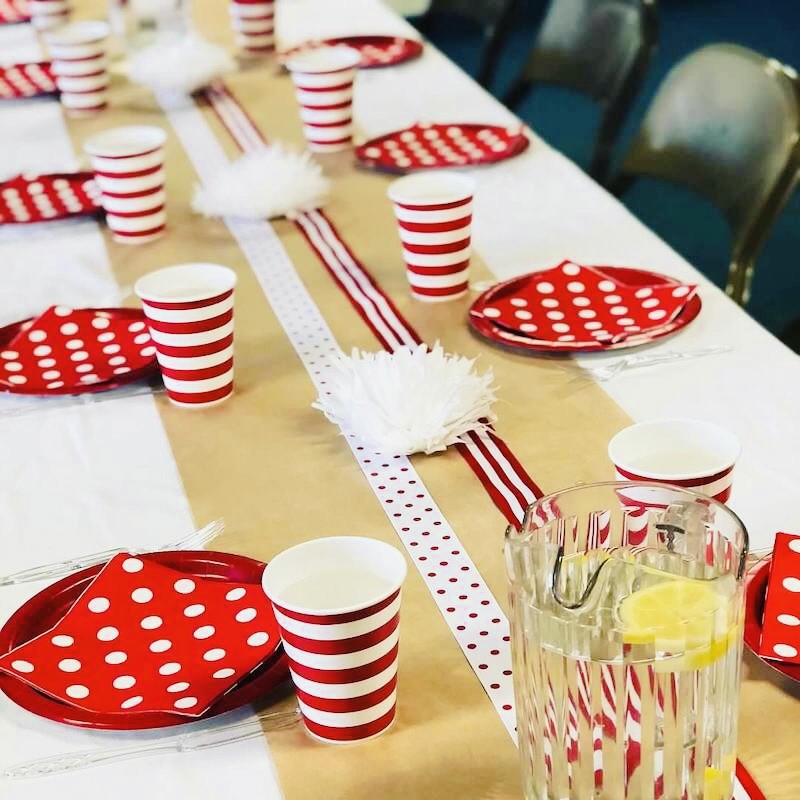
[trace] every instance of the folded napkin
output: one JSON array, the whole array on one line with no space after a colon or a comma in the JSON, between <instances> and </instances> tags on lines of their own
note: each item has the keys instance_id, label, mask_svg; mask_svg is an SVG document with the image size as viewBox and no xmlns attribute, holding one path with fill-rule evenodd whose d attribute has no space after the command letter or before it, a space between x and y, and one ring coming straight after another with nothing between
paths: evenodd
<instances>
[{"instance_id":1,"label":"folded napkin","mask_svg":"<svg viewBox=\"0 0 800 800\"><path fill-rule=\"evenodd\" d=\"M786 533L778 533L775 542L766 593L759 653L764 658L800 664L800 536Z\"/></svg>"},{"instance_id":2,"label":"folded napkin","mask_svg":"<svg viewBox=\"0 0 800 800\"><path fill-rule=\"evenodd\" d=\"M54 220L74 216L92 215L101 212L100 192L93 179L93 173L87 172L61 173L43 175L34 175L26 174L17 176L0 184L0 224L9 223L31 223Z\"/></svg>"},{"instance_id":3,"label":"folded napkin","mask_svg":"<svg viewBox=\"0 0 800 800\"><path fill-rule=\"evenodd\" d=\"M122 553L109 561L56 627L0 657L0 669L63 702L97 713L162 711L193 717L201 715L223 694L275 652L281 640L269 602L259 586L201 579L163 566L145 557Z\"/></svg>"},{"instance_id":4,"label":"folded napkin","mask_svg":"<svg viewBox=\"0 0 800 800\"><path fill-rule=\"evenodd\" d=\"M55 81L49 61L34 63L0 66L0 99L17 99L34 97L47 94L53 94L57 92Z\"/></svg>"},{"instance_id":5,"label":"folded napkin","mask_svg":"<svg viewBox=\"0 0 800 800\"><path fill-rule=\"evenodd\" d=\"M19 332L0 350L0 388L23 389L27 394L73 387L77 390L153 365L155 357L155 348L150 338L143 313L132 309L111 310L81 309L75 310L62 306L53 306L37 318L22 325Z\"/></svg>"},{"instance_id":6,"label":"folded napkin","mask_svg":"<svg viewBox=\"0 0 800 800\"><path fill-rule=\"evenodd\" d=\"M519 154L528 147L529 141L523 132L521 126L508 127L474 124L443 124L421 123L406 129L395 131L367 142L356 148L356 157L363 165L393 172L405 172L423 169L433 169L493 163Z\"/></svg>"},{"instance_id":7,"label":"folded napkin","mask_svg":"<svg viewBox=\"0 0 800 800\"><path fill-rule=\"evenodd\" d=\"M482 316L511 331L538 340L575 346L600 342L616 342L660 328L674 320L696 292L696 286L676 283L636 286L624 284L600 268L580 266L568 261L552 269L532 273L523 284L515 284L516 290L507 294L498 293L489 303L473 310L474 315Z\"/></svg>"}]
</instances>

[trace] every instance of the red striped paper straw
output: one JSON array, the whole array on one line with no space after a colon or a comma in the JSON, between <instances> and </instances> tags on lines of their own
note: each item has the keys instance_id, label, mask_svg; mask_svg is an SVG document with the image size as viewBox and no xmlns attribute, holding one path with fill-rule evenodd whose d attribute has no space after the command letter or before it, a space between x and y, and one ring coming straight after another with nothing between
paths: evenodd
<instances>
[{"instance_id":1,"label":"red striped paper straw","mask_svg":"<svg viewBox=\"0 0 800 800\"><path fill-rule=\"evenodd\" d=\"M43 31L65 25L67 23L71 9L68 0L29 0L28 7L31 18L31 22L36 30Z\"/></svg>"},{"instance_id":2,"label":"red striped paper straw","mask_svg":"<svg viewBox=\"0 0 800 800\"><path fill-rule=\"evenodd\" d=\"M231 396L234 388L233 343L234 288L237 280L233 270L216 264L188 263L161 269L146 275L135 284L134 290L141 300L169 399L177 406L199 408L217 405Z\"/></svg>"},{"instance_id":3,"label":"red striped paper straw","mask_svg":"<svg viewBox=\"0 0 800 800\"><path fill-rule=\"evenodd\" d=\"M310 150L317 152L334 152L349 148L352 144L353 120L353 87L361 55L356 49L344 46L318 48L299 52L287 61L285 65L290 72L294 82L306 139Z\"/></svg>"},{"instance_id":4,"label":"red striped paper straw","mask_svg":"<svg viewBox=\"0 0 800 800\"><path fill-rule=\"evenodd\" d=\"M466 176L442 172L426 172L401 178L390 184L388 194L393 203L412 297L428 302L448 301L464 296L468 289L471 242L472 203L475 184L474 180Z\"/></svg>"},{"instance_id":5,"label":"red striped paper straw","mask_svg":"<svg viewBox=\"0 0 800 800\"><path fill-rule=\"evenodd\" d=\"M98 113L106 108L109 79L106 49L106 43L110 30L108 24L102 21L86 21L73 23L45 31L43 36L52 60L52 69L62 105L69 116L90 116Z\"/></svg>"},{"instance_id":6,"label":"red striped paper straw","mask_svg":"<svg viewBox=\"0 0 800 800\"><path fill-rule=\"evenodd\" d=\"M164 157L165 130L152 126L125 126L108 130L91 137L84 144L84 150L90 155L96 182L102 193L102 203L106 213L106 220L115 240L124 244L142 244L163 236L166 224L166 208Z\"/></svg>"},{"instance_id":7,"label":"red striped paper straw","mask_svg":"<svg viewBox=\"0 0 800 800\"><path fill-rule=\"evenodd\" d=\"M729 499L732 487L733 470L741 449L740 443L735 435L716 424L693 419L668 419L639 423L625 428L612 438L608 447L609 458L614 463L617 480L652 481L671 484L703 494L723 503ZM625 496L634 506L637 502L636 491L625 489ZM659 504L658 497L648 492L647 505ZM670 504L669 491L665 490L664 505Z\"/></svg>"},{"instance_id":8,"label":"red striped paper straw","mask_svg":"<svg viewBox=\"0 0 800 800\"><path fill-rule=\"evenodd\" d=\"M376 540L360 537L332 537L305 542L281 553L268 564L263 575L263 588L273 605L307 731L315 738L328 743L352 743L372 738L386 731L395 719L401 589L407 570L405 558L396 548Z\"/></svg>"},{"instance_id":9,"label":"red striped paper straw","mask_svg":"<svg viewBox=\"0 0 800 800\"><path fill-rule=\"evenodd\" d=\"M257 56L271 53L275 46L275 4L274 0L232 0L229 4L229 12L237 46L247 54Z\"/></svg>"}]
</instances>

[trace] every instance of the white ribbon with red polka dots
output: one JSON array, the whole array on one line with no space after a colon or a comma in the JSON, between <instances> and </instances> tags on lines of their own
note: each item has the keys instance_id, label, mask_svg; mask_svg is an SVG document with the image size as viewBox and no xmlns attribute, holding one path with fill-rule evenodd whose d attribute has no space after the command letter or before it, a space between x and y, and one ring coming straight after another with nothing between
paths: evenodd
<instances>
[{"instance_id":1,"label":"white ribbon with red polka dots","mask_svg":"<svg viewBox=\"0 0 800 800\"><path fill-rule=\"evenodd\" d=\"M366 478L424 580L451 631L482 684L512 738L516 739L508 620L477 569L410 462L405 456L388 456L370 448L347 431L344 435ZM225 223L247 258L287 336L318 390L324 393L332 361L340 350L328 325L300 279L275 231L267 222L225 218ZM196 107L172 102L164 96L161 104L201 180L209 180L229 161L201 112Z\"/></svg>"}]
</instances>

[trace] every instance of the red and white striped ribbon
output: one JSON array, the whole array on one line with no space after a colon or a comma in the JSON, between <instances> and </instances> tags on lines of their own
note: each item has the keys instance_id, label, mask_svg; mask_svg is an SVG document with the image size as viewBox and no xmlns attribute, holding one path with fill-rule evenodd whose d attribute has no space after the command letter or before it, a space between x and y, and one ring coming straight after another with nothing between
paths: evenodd
<instances>
[{"instance_id":1,"label":"red and white striped ribbon","mask_svg":"<svg viewBox=\"0 0 800 800\"><path fill-rule=\"evenodd\" d=\"M329 218L320 210L299 215L296 224L342 291L385 349L391 351L401 346L419 344L421 339L342 238ZM499 509L511 524L521 523L525 507L544 494L496 433L489 431L481 434L469 433L458 449L484 486ZM266 141L252 120L223 85L218 84L206 92L210 105L240 148L245 152L264 147Z\"/></svg>"},{"instance_id":2,"label":"red and white striped ribbon","mask_svg":"<svg viewBox=\"0 0 800 800\"><path fill-rule=\"evenodd\" d=\"M300 215L296 224L359 314L387 350L421 341L419 336L397 310L389 298L339 235L334 226L321 210ZM526 506L543 494L503 441L492 430L483 434L469 434L458 448L509 523L519 524ZM264 147L266 141L252 120L223 84L218 84L205 92L211 107L239 147L245 152ZM611 668L604 665L601 669L602 699L602 724L606 736L617 737L616 682ZM737 762L738 783L734 800L765 800L742 766ZM548 702L548 719L544 726L545 761L549 770L552 763L552 748L549 739L555 711ZM596 776L602 779L602 744L599 727L595 725L594 741ZM489 694L502 717L511 710L511 704L500 706L490 690ZM480 663L476 670L474 660L469 660L478 677L483 678L479 670L488 666ZM629 708L636 710L635 698L629 696ZM454 632L459 643L464 647L460 632ZM508 652L508 638L506 634L503 647ZM749 778L749 786L741 779L742 774ZM509 668L503 672L504 677L511 677ZM386 475L376 472L370 474L377 478ZM480 618L481 614L474 612L468 616ZM562 742L554 745L563 752ZM636 686L626 680L629 689ZM597 531L602 541L604 531ZM457 626L456 631L463 631L464 626Z\"/></svg>"}]
</instances>

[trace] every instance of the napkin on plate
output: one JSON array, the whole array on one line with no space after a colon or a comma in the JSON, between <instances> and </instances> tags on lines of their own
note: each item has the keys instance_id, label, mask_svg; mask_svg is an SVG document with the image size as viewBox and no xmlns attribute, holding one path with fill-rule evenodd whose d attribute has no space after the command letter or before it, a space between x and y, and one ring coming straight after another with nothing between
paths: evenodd
<instances>
[{"instance_id":1,"label":"napkin on plate","mask_svg":"<svg viewBox=\"0 0 800 800\"><path fill-rule=\"evenodd\" d=\"M155 358L155 348L148 333L144 315L128 309L124 314L115 315L113 310L81 309L74 310L64 306L52 306L36 319L25 323L15 337L0 350L0 387L24 388L26 392L54 390L73 386L77 388L110 380L129 372L151 365Z\"/></svg>"},{"instance_id":2,"label":"napkin on plate","mask_svg":"<svg viewBox=\"0 0 800 800\"><path fill-rule=\"evenodd\" d=\"M0 100L27 98L56 93L57 89L54 76L51 70L50 62L38 62L36 63L17 64L6 66L0 66Z\"/></svg>"},{"instance_id":3,"label":"napkin on plate","mask_svg":"<svg viewBox=\"0 0 800 800\"><path fill-rule=\"evenodd\" d=\"M504 295L500 293L487 305L474 312L511 331L537 340L575 345L623 341L631 336L653 331L673 321L696 292L696 286L676 283L647 286L633 286L622 283L599 268L581 266L567 260L555 268L533 273L516 292Z\"/></svg>"},{"instance_id":4,"label":"napkin on plate","mask_svg":"<svg viewBox=\"0 0 800 800\"><path fill-rule=\"evenodd\" d=\"M161 565L145 557L123 553L109 561L57 626L0 657L0 669L61 701L97 713L167 712L192 717L199 716L241 679L274 653L281 640L269 602L259 586L201 579Z\"/></svg>"},{"instance_id":5,"label":"napkin on plate","mask_svg":"<svg viewBox=\"0 0 800 800\"><path fill-rule=\"evenodd\" d=\"M95 183L93 173L87 172L38 175L23 174L0 183L0 224L9 223L31 223L56 220L67 217L97 214L101 212L100 192Z\"/></svg>"},{"instance_id":6,"label":"napkin on plate","mask_svg":"<svg viewBox=\"0 0 800 800\"><path fill-rule=\"evenodd\" d=\"M759 654L764 658L800 664L800 536L786 533L778 533L775 542L765 600Z\"/></svg>"}]
</instances>

